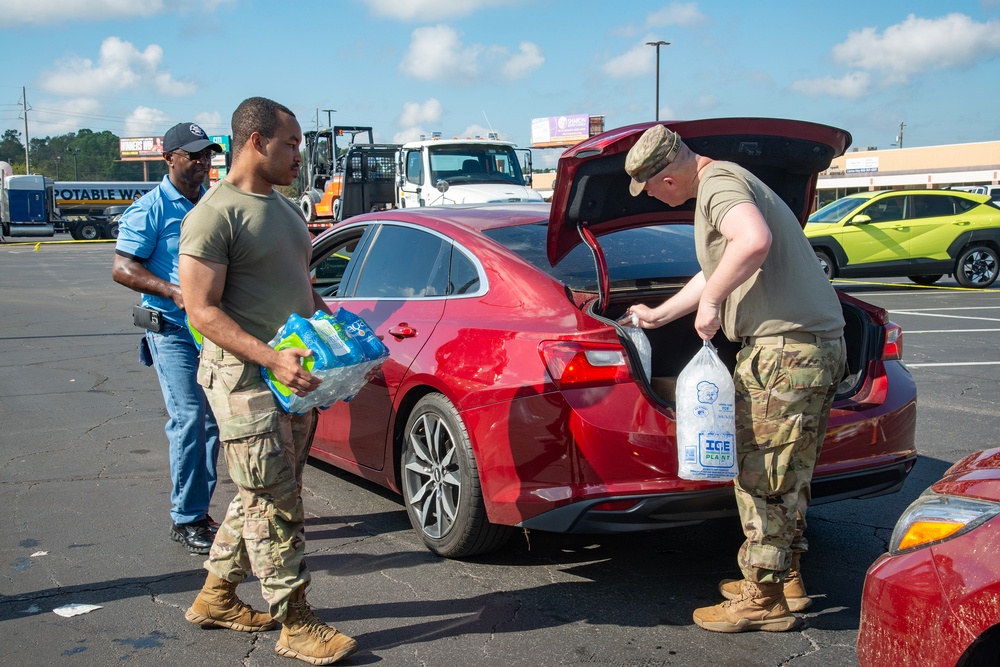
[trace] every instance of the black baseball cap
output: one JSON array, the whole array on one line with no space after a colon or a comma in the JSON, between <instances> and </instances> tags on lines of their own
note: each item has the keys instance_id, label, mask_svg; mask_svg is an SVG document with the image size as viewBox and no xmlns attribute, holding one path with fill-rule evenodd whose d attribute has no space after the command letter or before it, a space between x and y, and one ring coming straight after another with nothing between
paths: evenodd
<instances>
[{"instance_id":1,"label":"black baseball cap","mask_svg":"<svg viewBox=\"0 0 1000 667\"><path fill-rule=\"evenodd\" d=\"M222 146L209 140L204 130L195 123L185 122L171 127L163 137L163 152L170 152L180 149L190 153L196 153L210 147L217 152L222 152Z\"/></svg>"}]
</instances>

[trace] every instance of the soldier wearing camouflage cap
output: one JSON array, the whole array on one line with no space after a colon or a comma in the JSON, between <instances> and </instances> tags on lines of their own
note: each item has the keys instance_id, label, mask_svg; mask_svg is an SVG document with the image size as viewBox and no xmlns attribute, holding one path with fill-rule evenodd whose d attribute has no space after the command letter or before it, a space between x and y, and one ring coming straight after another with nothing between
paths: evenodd
<instances>
[{"instance_id":1,"label":"soldier wearing camouflage cap","mask_svg":"<svg viewBox=\"0 0 1000 667\"><path fill-rule=\"evenodd\" d=\"M624 163L633 197L643 192L675 207L695 198L694 224L696 253L702 269L683 289L655 308L635 304L629 310L644 328L655 328L695 312L695 327L700 337L709 341L720 329L729 340L743 343L735 368L738 477L735 482L736 498L746 539L737 556L743 579L721 581L718 588L725 599L721 604L694 610L694 620L701 628L721 632L792 630L799 622L792 613L810 606L799 571L799 557L808 547L803 535L812 474L818 459L833 398L845 368L844 321L839 300L819 266L797 218L785 203L754 174L734 163L713 160L692 151L673 130L658 124L647 129L631 148Z\"/></svg>"}]
</instances>

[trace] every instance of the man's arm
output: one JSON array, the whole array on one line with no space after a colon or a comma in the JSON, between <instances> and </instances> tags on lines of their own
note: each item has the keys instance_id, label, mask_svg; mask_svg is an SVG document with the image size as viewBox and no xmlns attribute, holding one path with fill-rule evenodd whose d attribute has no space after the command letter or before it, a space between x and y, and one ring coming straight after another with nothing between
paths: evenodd
<instances>
[{"instance_id":1,"label":"man's arm","mask_svg":"<svg viewBox=\"0 0 1000 667\"><path fill-rule=\"evenodd\" d=\"M772 240L770 230L757 206L747 201L732 207L722 219L719 230L728 242L718 267L707 281L701 296L695 323L695 327L701 337L706 340L711 339L721 326L720 312L722 303L733 291L756 273L766 259Z\"/></svg>"},{"instance_id":2,"label":"man's arm","mask_svg":"<svg viewBox=\"0 0 1000 667\"><path fill-rule=\"evenodd\" d=\"M118 283L138 292L172 299L181 310L185 308L181 290L179 286L164 280L154 275L137 259L118 254L114 254L112 270L112 278Z\"/></svg>"},{"instance_id":3,"label":"man's arm","mask_svg":"<svg viewBox=\"0 0 1000 667\"><path fill-rule=\"evenodd\" d=\"M279 381L301 397L320 386L320 379L307 372L301 365L300 358L310 356L312 351L293 348L277 351L244 330L220 308L228 266L188 255L180 255L179 274L181 286L186 298L188 318L192 326L206 338L239 358L269 369Z\"/></svg>"},{"instance_id":4,"label":"man's arm","mask_svg":"<svg viewBox=\"0 0 1000 667\"><path fill-rule=\"evenodd\" d=\"M699 303L706 281L703 273L699 272L677 293L655 308L650 308L641 304L631 306L628 312L638 317L640 328L657 328L695 311L698 307Z\"/></svg>"}]
</instances>

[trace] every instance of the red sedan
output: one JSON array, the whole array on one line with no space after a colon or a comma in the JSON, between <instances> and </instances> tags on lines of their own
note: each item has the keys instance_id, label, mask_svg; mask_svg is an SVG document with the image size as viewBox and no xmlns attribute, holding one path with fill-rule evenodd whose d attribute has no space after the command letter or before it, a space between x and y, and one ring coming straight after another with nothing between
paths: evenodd
<instances>
[{"instance_id":1,"label":"red sedan","mask_svg":"<svg viewBox=\"0 0 1000 667\"><path fill-rule=\"evenodd\" d=\"M322 412L312 455L400 492L414 528L434 553L459 558L500 547L515 527L558 532L617 532L669 527L737 513L731 484L679 479L672 381L701 345L690 317L650 332L652 376L647 379L634 346L617 320L633 302L661 302L699 270L694 253L691 206L672 208L650 197L630 197L623 159L648 124L611 131L579 144L560 158L553 203L387 210L349 218L314 240L314 284L333 307L342 306L364 318L391 350L379 376L350 401ZM898 491L914 462L915 384L901 361L901 333L881 309L843 295L850 370L835 403L813 488L815 503ZM815 192L816 175L849 146L850 134L834 128L803 122L765 119L724 119L669 124L700 154L737 161L760 175L805 219ZM714 343L731 366L739 346L718 336Z\"/></svg>"},{"instance_id":2,"label":"red sedan","mask_svg":"<svg viewBox=\"0 0 1000 667\"><path fill-rule=\"evenodd\" d=\"M986 667L1000 664L1000 482L1000 448L971 454L955 464L902 514L892 534L889 550L868 569L862 599L862 613L858 644L858 655L860 667L879 667L889 664L900 667Z\"/></svg>"}]
</instances>

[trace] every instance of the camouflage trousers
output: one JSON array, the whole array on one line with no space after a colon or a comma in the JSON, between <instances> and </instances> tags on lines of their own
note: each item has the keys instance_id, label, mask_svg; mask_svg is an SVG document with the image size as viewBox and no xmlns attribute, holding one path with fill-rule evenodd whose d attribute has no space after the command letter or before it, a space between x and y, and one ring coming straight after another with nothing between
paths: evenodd
<instances>
[{"instance_id":1,"label":"camouflage trousers","mask_svg":"<svg viewBox=\"0 0 1000 667\"><path fill-rule=\"evenodd\" d=\"M811 498L810 482L822 445L832 402L845 368L845 346L842 338L810 343L786 341L745 347L738 353L734 379L736 394L736 433L739 474L735 484L737 502L745 538L737 559L745 579L758 583L777 583L783 580L790 565L792 553L807 551L805 515Z\"/></svg>"},{"instance_id":2,"label":"camouflage trousers","mask_svg":"<svg viewBox=\"0 0 1000 667\"><path fill-rule=\"evenodd\" d=\"M286 617L289 599L294 589L308 585L310 577L304 561L305 543L303 502L301 498L302 476L316 426L316 410L300 417L283 412L261 377L259 366L241 360L206 340L202 351L198 377L219 424L220 438L231 478L238 488L238 493L230 504L204 566L223 580L238 584L250 571L258 577L272 617L280 621Z\"/></svg>"}]
</instances>

